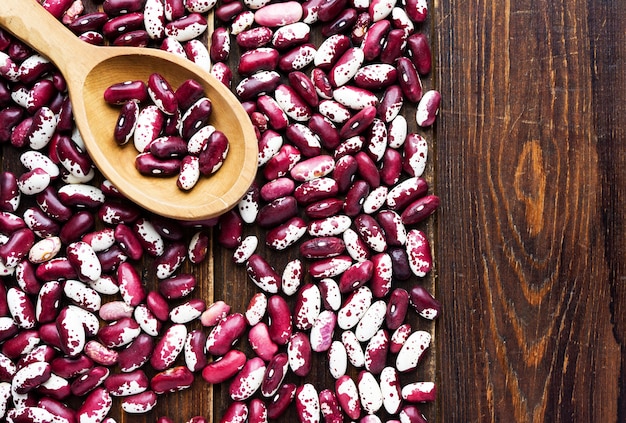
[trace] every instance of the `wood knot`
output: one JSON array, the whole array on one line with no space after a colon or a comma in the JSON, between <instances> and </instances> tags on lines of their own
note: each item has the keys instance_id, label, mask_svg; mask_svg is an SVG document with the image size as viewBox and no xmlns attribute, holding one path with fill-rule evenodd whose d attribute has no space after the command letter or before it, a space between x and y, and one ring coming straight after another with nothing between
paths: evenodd
<instances>
[{"instance_id":1,"label":"wood knot","mask_svg":"<svg viewBox=\"0 0 626 423\"><path fill-rule=\"evenodd\" d=\"M544 225L544 215L546 184L546 177L542 150L538 140L532 140L524 143L515 171L514 186L517 199L524 205L525 218L528 226L529 235L534 236L541 232Z\"/></svg>"}]
</instances>

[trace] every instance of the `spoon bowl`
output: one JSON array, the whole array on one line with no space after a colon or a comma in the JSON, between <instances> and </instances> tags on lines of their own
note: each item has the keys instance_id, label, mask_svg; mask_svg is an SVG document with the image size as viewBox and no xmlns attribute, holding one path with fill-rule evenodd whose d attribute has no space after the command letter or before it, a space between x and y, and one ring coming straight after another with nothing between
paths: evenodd
<instances>
[{"instance_id":1,"label":"spoon bowl","mask_svg":"<svg viewBox=\"0 0 626 423\"><path fill-rule=\"evenodd\" d=\"M256 136L248 115L232 92L205 70L188 60L157 49L125 47L99 47L84 43L33 0L1 0L0 5L0 25L52 61L66 79L75 121L88 152L96 167L125 197L142 207L164 217L189 221L209 219L220 215L235 206L251 185L256 174L258 150ZM219 170L209 177L202 177L190 191L181 191L176 184L176 176L164 178L140 175L134 165L137 152L132 145L118 146L112 137L120 109L104 103L103 93L111 85L129 80L146 80L154 72L160 73L175 89L185 80L194 79L203 85L206 95L212 101L213 109L209 123L226 135L230 144L228 156Z\"/></svg>"}]
</instances>

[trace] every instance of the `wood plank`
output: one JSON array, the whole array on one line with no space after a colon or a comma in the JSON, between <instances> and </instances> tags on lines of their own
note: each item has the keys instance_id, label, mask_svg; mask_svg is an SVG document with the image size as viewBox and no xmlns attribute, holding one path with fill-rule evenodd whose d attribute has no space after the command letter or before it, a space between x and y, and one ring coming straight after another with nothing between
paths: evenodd
<instances>
[{"instance_id":1,"label":"wood plank","mask_svg":"<svg viewBox=\"0 0 626 423\"><path fill-rule=\"evenodd\" d=\"M217 230L212 232L212 244L209 252L210 260L197 267L187 263L181 271L194 273L199 283L192 297L204 299L209 304L215 299L221 299L230 304L233 312L243 312L252 296L260 290L248 279L243 266L235 266L232 261L232 251L219 246L216 240ZM129 415L120 410L120 398L115 398L110 415L119 422L155 422L159 416L168 416L177 422L187 421L194 416L205 416L211 421L218 421L231 401L228 394L228 382L214 388L203 381L199 374L191 388L175 393L160 396L157 406L150 412L144 415ZM325 353L315 354L312 373L303 379L290 375L288 380L297 384L312 383L318 390L333 389L335 381L327 370L329 361ZM260 241L259 252L280 272L287 262L300 256L297 247L293 247L284 252L276 252L264 245L265 231L247 225L245 234L256 234ZM426 355L418 370L403 375L403 384L419 380L429 381L434 379L438 352L433 348ZM20 174L23 170L18 160L19 152L8 145L2 148L2 169ZM135 263L148 289L157 289L159 283L152 268L152 259L144 257L140 263ZM409 289L416 283L421 283L432 292L434 288L436 271L422 280L415 278L393 285ZM416 313L411 312L409 321L415 329L423 329L435 334L435 324L418 317ZM414 118L415 105L406 105L403 110L412 131L417 130ZM420 407L432 422L437 420L436 404L430 404ZM234 71L241 52L233 44L229 64ZM418 226L434 241L434 227L431 220ZM246 339L242 339L234 346L245 351L249 357L254 356ZM295 407L292 403L287 413L280 421L297 421ZM101 10L101 2L84 0L86 11ZM425 175L430 183L435 178L433 162L428 165ZM420 132L428 138L430 144L434 144L434 130L430 128ZM434 88L433 74L423 80L425 89ZM319 45L323 40L318 25L312 41ZM350 375L356 380L359 369L349 368ZM70 401L75 409L80 406L80 399L75 398ZM202 329L199 322L193 322L188 329ZM431 32L430 23L419 28L427 33ZM32 199L25 199L23 207L34 204ZM233 86L240 80L235 71ZM148 378L156 372L147 368ZM175 365L184 365L180 357ZM296 298L290 298L289 303L293 305ZM211 15L209 33L213 25ZM304 282L314 282L309 277ZM334 338L339 340L339 330ZM395 357L389 356L389 364ZM207 42L207 35L202 41ZM188 235L194 232L190 229Z\"/></svg>"},{"instance_id":2,"label":"wood plank","mask_svg":"<svg viewBox=\"0 0 626 423\"><path fill-rule=\"evenodd\" d=\"M443 206L438 221L439 296L447 307L440 325L440 421L624 421L624 347L623 228L623 153L620 145L625 119L616 111L624 102L625 76L618 70L624 62L624 5L591 2L536 2L513 0L498 3L443 1L438 2L437 35L438 78L444 99L437 143L438 188Z\"/></svg>"}]
</instances>

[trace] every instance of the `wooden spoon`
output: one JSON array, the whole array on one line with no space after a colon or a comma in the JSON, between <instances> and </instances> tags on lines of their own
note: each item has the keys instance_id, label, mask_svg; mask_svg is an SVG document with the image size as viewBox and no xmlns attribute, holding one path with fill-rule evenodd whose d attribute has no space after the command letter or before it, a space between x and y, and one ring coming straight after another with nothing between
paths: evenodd
<instances>
[{"instance_id":1,"label":"wooden spoon","mask_svg":"<svg viewBox=\"0 0 626 423\"><path fill-rule=\"evenodd\" d=\"M66 79L76 124L94 164L109 181L131 201L159 215L180 220L200 220L216 217L235 206L251 185L256 174L258 149L254 130L247 114L233 93L205 70L190 61L160 50L147 48L93 46L80 40L34 0L0 0L0 25L53 62ZM209 123L226 134L230 142L230 150L222 167L210 177L201 177L197 185L187 193L176 187L176 177L162 178L141 176L134 166L136 151L131 144L122 148L115 143L112 135L120 109L106 105L103 99L105 89L115 83L131 80L148 80L149 75L155 72L161 73L175 89L186 79L194 79L202 84L213 105L213 112Z\"/></svg>"}]
</instances>

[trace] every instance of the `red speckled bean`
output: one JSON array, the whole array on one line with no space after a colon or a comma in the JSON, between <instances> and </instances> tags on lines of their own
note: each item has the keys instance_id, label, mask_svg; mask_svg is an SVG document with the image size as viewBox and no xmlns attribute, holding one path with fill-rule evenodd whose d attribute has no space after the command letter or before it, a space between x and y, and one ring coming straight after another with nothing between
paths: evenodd
<instances>
[{"instance_id":1,"label":"red speckled bean","mask_svg":"<svg viewBox=\"0 0 626 423\"><path fill-rule=\"evenodd\" d=\"M371 279L373 271L373 264L369 259L364 261L355 263L342 274L339 281L339 285L340 291L344 293L352 291L367 283Z\"/></svg>"},{"instance_id":2,"label":"red speckled bean","mask_svg":"<svg viewBox=\"0 0 626 423\"><path fill-rule=\"evenodd\" d=\"M187 250L186 245L182 242L174 242L167 247L162 255L156 258L154 262L154 266L156 270L156 277L161 280L171 277L177 269L179 269L186 259L187 255Z\"/></svg>"},{"instance_id":3,"label":"red speckled bean","mask_svg":"<svg viewBox=\"0 0 626 423\"><path fill-rule=\"evenodd\" d=\"M289 81L290 85L301 98L306 101L306 103L315 108L318 105L319 101L318 95L313 82L307 75L299 71L289 72Z\"/></svg>"},{"instance_id":4,"label":"red speckled bean","mask_svg":"<svg viewBox=\"0 0 626 423\"><path fill-rule=\"evenodd\" d=\"M34 362L26 365L17 370L17 371L13 377L12 384L14 388L13 389L19 394L24 394L36 388L50 378L51 374L51 367L49 363L45 362Z\"/></svg>"},{"instance_id":5,"label":"red speckled bean","mask_svg":"<svg viewBox=\"0 0 626 423\"><path fill-rule=\"evenodd\" d=\"M293 400L294 399L297 387L294 383L284 383L281 387L268 405L268 417L271 419L276 419L281 417L285 412Z\"/></svg>"},{"instance_id":6,"label":"red speckled bean","mask_svg":"<svg viewBox=\"0 0 626 423\"><path fill-rule=\"evenodd\" d=\"M267 115L269 126L275 130L279 131L287 127L288 123L288 117L274 98L268 95L260 95L257 99L256 104L260 111Z\"/></svg>"},{"instance_id":7,"label":"red speckled bean","mask_svg":"<svg viewBox=\"0 0 626 423\"><path fill-rule=\"evenodd\" d=\"M275 70L278 64L279 54L276 49L265 47L262 47L244 52L240 57L237 70L242 75L247 76L261 70L270 71Z\"/></svg>"},{"instance_id":8,"label":"red speckled bean","mask_svg":"<svg viewBox=\"0 0 626 423\"><path fill-rule=\"evenodd\" d=\"M174 392L189 388L193 382L194 378L193 373L185 366L177 366L168 369L156 374L150 381L150 387L155 393L160 394L170 392Z\"/></svg>"},{"instance_id":9,"label":"red speckled bean","mask_svg":"<svg viewBox=\"0 0 626 423\"><path fill-rule=\"evenodd\" d=\"M344 211L346 215L353 217L358 215L362 211L362 207L363 203L370 192L370 185L366 181L360 180L356 180L349 189L346 195L344 205Z\"/></svg>"},{"instance_id":10,"label":"red speckled bean","mask_svg":"<svg viewBox=\"0 0 626 423\"><path fill-rule=\"evenodd\" d=\"M335 311L339 310L341 303L341 294L339 290L338 284L333 279L329 278L325 278L320 280L318 284L322 300L323 305L325 309L329 309Z\"/></svg>"},{"instance_id":11,"label":"red speckled bean","mask_svg":"<svg viewBox=\"0 0 626 423\"><path fill-rule=\"evenodd\" d=\"M144 17L143 13L137 12L131 12L118 16L112 17L103 25L102 30L103 35L109 40L114 40L119 37L134 31L142 29L144 22Z\"/></svg>"},{"instance_id":12,"label":"red speckled bean","mask_svg":"<svg viewBox=\"0 0 626 423\"><path fill-rule=\"evenodd\" d=\"M236 211L232 210L219 217L219 230L217 239L219 244L227 248L236 248L241 243L243 231L243 221L240 215Z\"/></svg>"},{"instance_id":13,"label":"red speckled bean","mask_svg":"<svg viewBox=\"0 0 626 423\"><path fill-rule=\"evenodd\" d=\"M292 194L295 188L295 184L293 180L289 178L285 177L281 177L265 184L261 187L260 193L261 197L264 201L270 202L278 198L288 196ZM293 171L292 176L293 178Z\"/></svg>"},{"instance_id":14,"label":"red speckled bean","mask_svg":"<svg viewBox=\"0 0 626 423\"><path fill-rule=\"evenodd\" d=\"M273 267L263 258L257 254L253 254L248 260L246 264L246 270L249 277L258 287L268 293L277 293L280 286L280 277Z\"/></svg>"},{"instance_id":15,"label":"red speckled bean","mask_svg":"<svg viewBox=\"0 0 626 423\"><path fill-rule=\"evenodd\" d=\"M267 362L269 362L278 350L278 345L271 340L268 326L263 322L259 322L250 329L248 333L248 340L251 347L257 356Z\"/></svg>"},{"instance_id":16,"label":"red speckled bean","mask_svg":"<svg viewBox=\"0 0 626 423\"><path fill-rule=\"evenodd\" d=\"M393 277L393 266L391 256L386 253L381 253L373 256L371 259L374 265L374 269L372 277L370 281L370 286L375 297L380 298L386 297L391 288Z\"/></svg>"},{"instance_id":17,"label":"red speckled bean","mask_svg":"<svg viewBox=\"0 0 626 423\"><path fill-rule=\"evenodd\" d=\"M199 170L202 175L208 176L216 172L220 169L228 154L230 144L226 135L222 132L218 130L214 130L209 136L207 140L206 148L203 149L199 156Z\"/></svg>"},{"instance_id":18,"label":"red speckled bean","mask_svg":"<svg viewBox=\"0 0 626 423\"><path fill-rule=\"evenodd\" d=\"M356 21L358 17L358 13L356 9L352 8L347 8L339 13L333 20L329 22L321 28L321 33L324 37L328 37L345 31L353 26Z\"/></svg>"},{"instance_id":19,"label":"red speckled bean","mask_svg":"<svg viewBox=\"0 0 626 423\"><path fill-rule=\"evenodd\" d=\"M288 262L285 266L282 276L282 291L285 295L290 296L296 293L300 286L302 282L303 276L303 266L302 261L298 259L295 259Z\"/></svg>"},{"instance_id":20,"label":"red speckled bean","mask_svg":"<svg viewBox=\"0 0 626 423\"><path fill-rule=\"evenodd\" d=\"M388 123L395 119L399 114L404 103L404 95L402 89L399 85L395 84L388 87L385 91L377 107L377 113L381 120Z\"/></svg>"},{"instance_id":21,"label":"red speckled bean","mask_svg":"<svg viewBox=\"0 0 626 423\"><path fill-rule=\"evenodd\" d=\"M64 378L73 378L81 374L88 372L93 366L93 361L85 355L82 354L75 357L56 357L51 362L51 368L53 373Z\"/></svg>"},{"instance_id":22,"label":"red speckled bean","mask_svg":"<svg viewBox=\"0 0 626 423\"><path fill-rule=\"evenodd\" d=\"M328 150L332 150L340 144L341 140L338 130L331 120L324 116L318 113L314 113L308 123L308 127L315 133L318 135L321 145Z\"/></svg>"},{"instance_id":23,"label":"red speckled bean","mask_svg":"<svg viewBox=\"0 0 626 423\"><path fill-rule=\"evenodd\" d=\"M137 322L130 318L123 318L114 322L113 322L106 326L102 327L98 333L98 337L105 346L112 348L123 346L128 344L134 340L139 335L141 331L140 327Z\"/></svg>"},{"instance_id":24,"label":"red speckled bean","mask_svg":"<svg viewBox=\"0 0 626 423\"><path fill-rule=\"evenodd\" d=\"M134 80L132 81L126 81L121 83L117 83L110 86L104 91L104 100L108 103L114 105L122 105L128 101L134 100L140 102L145 102L148 98L147 85L142 81Z\"/></svg>"},{"instance_id":25,"label":"red speckled bean","mask_svg":"<svg viewBox=\"0 0 626 423\"><path fill-rule=\"evenodd\" d=\"M244 11L244 6L242 2L238 1L234 1L221 4L215 11L216 16L223 22L228 22L232 20L239 14Z\"/></svg>"},{"instance_id":26,"label":"red speckled bean","mask_svg":"<svg viewBox=\"0 0 626 423\"><path fill-rule=\"evenodd\" d=\"M232 70L223 62L217 62L213 64L211 70L211 74L219 81L224 85L230 88L232 83ZM253 88L249 85L254 85L250 83L247 87L242 87L243 90L247 90ZM254 89L258 89L258 86Z\"/></svg>"},{"instance_id":27,"label":"red speckled bean","mask_svg":"<svg viewBox=\"0 0 626 423\"><path fill-rule=\"evenodd\" d=\"M304 258L328 258L340 255L345 250L345 244L340 238L334 237L319 237L303 242L300 246L300 252Z\"/></svg>"},{"instance_id":28,"label":"red speckled bean","mask_svg":"<svg viewBox=\"0 0 626 423\"><path fill-rule=\"evenodd\" d=\"M405 57L401 57L396 60L396 65L398 72L398 80L404 94L407 99L415 103L419 102L422 96L422 82L412 61Z\"/></svg>"},{"instance_id":29,"label":"red speckled bean","mask_svg":"<svg viewBox=\"0 0 626 423\"><path fill-rule=\"evenodd\" d=\"M403 222L406 225L414 224L422 221L435 212L440 202L438 197L434 195L429 195L419 199L408 205L401 215Z\"/></svg>"},{"instance_id":30,"label":"red speckled bean","mask_svg":"<svg viewBox=\"0 0 626 423\"><path fill-rule=\"evenodd\" d=\"M48 396L44 396L38 401L37 405L38 407L46 410L55 416L66 419L70 423L75 421L76 412L60 401L56 399L52 398Z\"/></svg>"},{"instance_id":31,"label":"red speckled bean","mask_svg":"<svg viewBox=\"0 0 626 423\"><path fill-rule=\"evenodd\" d=\"M279 353L272 357L267 366L261 386L261 392L264 397L269 398L277 393L286 375L289 364L288 359L288 355L285 353Z\"/></svg>"},{"instance_id":32,"label":"red speckled bean","mask_svg":"<svg viewBox=\"0 0 626 423\"><path fill-rule=\"evenodd\" d=\"M287 144L281 146L278 152L268 160L263 170L263 174L266 180L272 180L287 175L290 170L301 160L301 152L294 146ZM280 142L282 142L282 138L280 138Z\"/></svg>"},{"instance_id":33,"label":"red speckled bean","mask_svg":"<svg viewBox=\"0 0 626 423\"><path fill-rule=\"evenodd\" d=\"M343 416L336 397L332 390L328 389L323 389L319 394L320 410L324 419L325 423L339 423L343 421Z\"/></svg>"},{"instance_id":34,"label":"red speckled bean","mask_svg":"<svg viewBox=\"0 0 626 423\"><path fill-rule=\"evenodd\" d=\"M282 197L275 200L263 207L259 212L257 216L257 223L262 227L268 228L273 227L296 215L297 213L297 200L292 196L285 196L287 197Z\"/></svg>"},{"instance_id":35,"label":"red speckled bean","mask_svg":"<svg viewBox=\"0 0 626 423\"><path fill-rule=\"evenodd\" d=\"M416 111L416 122L421 127L427 127L433 124L439 111L439 107L441 99L441 96L439 92L435 90L429 90L423 94Z\"/></svg>"},{"instance_id":36,"label":"red speckled bean","mask_svg":"<svg viewBox=\"0 0 626 423\"><path fill-rule=\"evenodd\" d=\"M398 211L404 210L407 206L425 195L428 190L428 184L422 177L414 177L405 180L394 187L389 191L387 198L387 205L390 209Z\"/></svg>"},{"instance_id":37,"label":"red speckled bean","mask_svg":"<svg viewBox=\"0 0 626 423\"><path fill-rule=\"evenodd\" d=\"M267 423L268 419L267 413L268 415L267 407L263 401L258 398L254 398L249 402L248 413L248 423Z\"/></svg>"},{"instance_id":38,"label":"red speckled bean","mask_svg":"<svg viewBox=\"0 0 626 423\"><path fill-rule=\"evenodd\" d=\"M122 297L127 304L134 307L140 304L145 299L146 293L143 283L139 275L133 266L129 262L120 263L117 274L118 278L118 283Z\"/></svg>"},{"instance_id":39,"label":"red speckled bean","mask_svg":"<svg viewBox=\"0 0 626 423\"><path fill-rule=\"evenodd\" d=\"M159 291L166 299L177 299L185 297L193 291L197 284L196 278L191 274L183 273L185 274L179 274L162 280L159 284Z\"/></svg>"},{"instance_id":40,"label":"red speckled bean","mask_svg":"<svg viewBox=\"0 0 626 423\"><path fill-rule=\"evenodd\" d=\"M145 2L144 0L105 0L102 5L104 12L110 16L116 16L127 13L139 11L141 10Z\"/></svg>"},{"instance_id":41,"label":"red speckled bean","mask_svg":"<svg viewBox=\"0 0 626 423\"><path fill-rule=\"evenodd\" d=\"M291 1L280 4L269 4L259 9L255 13L255 22L261 26L271 27L278 27L297 22L301 19L303 12L302 7L299 2Z\"/></svg>"},{"instance_id":42,"label":"red speckled bean","mask_svg":"<svg viewBox=\"0 0 626 423\"><path fill-rule=\"evenodd\" d=\"M236 37L236 41L239 46L244 49L252 49L264 46L270 42L273 36L273 32L270 28L262 26L251 28L240 33Z\"/></svg>"},{"instance_id":43,"label":"red speckled bean","mask_svg":"<svg viewBox=\"0 0 626 423\"><path fill-rule=\"evenodd\" d=\"M406 34L405 30L401 29L391 29L386 36L384 45L382 50L380 54L380 60L384 63L390 64L394 63L396 59L400 57L405 47L406 43Z\"/></svg>"},{"instance_id":44,"label":"red speckled bean","mask_svg":"<svg viewBox=\"0 0 626 423\"><path fill-rule=\"evenodd\" d=\"M319 156L321 153L321 145L319 137L307 126L301 123L295 123L287 126L285 134L287 138L301 152L304 157L310 158Z\"/></svg>"},{"instance_id":45,"label":"red speckled bean","mask_svg":"<svg viewBox=\"0 0 626 423\"><path fill-rule=\"evenodd\" d=\"M422 33L415 33L408 37L407 42L407 51L420 75L427 75L431 69L431 49L426 35Z\"/></svg>"},{"instance_id":46,"label":"red speckled bean","mask_svg":"<svg viewBox=\"0 0 626 423\"><path fill-rule=\"evenodd\" d=\"M231 308L228 304L220 300L215 302L208 306L201 316L201 322L203 326L207 327L211 327L216 325L230 313Z\"/></svg>"},{"instance_id":47,"label":"red speckled bean","mask_svg":"<svg viewBox=\"0 0 626 423\"><path fill-rule=\"evenodd\" d=\"M339 405L349 418L357 420L361 413L361 409L358 391L356 384L349 375L344 375L335 381L335 391Z\"/></svg>"},{"instance_id":48,"label":"red speckled bean","mask_svg":"<svg viewBox=\"0 0 626 423\"><path fill-rule=\"evenodd\" d=\"M250 358L236 376L231 383L229 389L230 397L235 401L240 401L248 399L252 395L260 388L266 368L265 364L261 358L257 357Z\"/></svg>"},{"instance_id":49,"label":"red speckled bean","mask_svg":"<svg viewBox=\"0 0 626 423\"><path fill-rule=\"evenodd\" d=\"M185 363L191 372L201 371L207 364L207 358L204 353L204 349L206 342L206 336L202 330L191 330L188 335L185 342L184 351Z\"/></svg>"},{"instance_id":50,"label":"red speckled bean","mask_svg":"<svg viewBox=\"0 0 626 423\"><path fill-rule=\"evenodd\" d=\"M315 57L315 47L313 44L307 43L295 47L284 54L278 62L278 68L284 72L288 72L297 71L306 67L312 62Z\"/></svg>"},{"instance_id":51,"label":"red speckled bean","mask_svg":"<svg viewBox=\"0 0 626 423\"><path fill-rule=\"evenodd\" d=\"M270 230L266 235L266 244L275 249L281 251L296 243L306 232L307 225L305 221L298 217L293 217L284 223Z\"/></svg>"},{"instance_id":52,"label":"red speckled bean","mask_svg":"<svg viewBox=\"0 0 626 423\"><path fill-rule=\"evenodd\" d=\"M273 71L260 71L242 80L236 87L236 92L240 99L244 101L252 99L260 94L272 92L280 83L280 73Z\"/></svg>"},{"instance_id":53,"label":"red speckled bean","mask_svg":"<svg viewBox=\"0 0 626 423\"><path fill-rule=\"evenodd\" d=\"M248 406L244 402L240 401L235 401L230 403L230 404L225 411L220 420L220 423L238 423L250 421L251 423Z\"/></svg>"},{"instance_id":54,"label":"red speckled bean","mask_svg":"<svg viewBox=\"0 0 626 423\"><path fill-rule=\"evenodd\" d=\"M415 285L410 292L410 303L418 313L423 317L430 320L435 319L439 314L441 310L441 305L425 288L419 285Z\"/></svg>"},{"instance_id":55,"label":"red speckled bean","mask_svg":"<svg viewBox=\"0 0 626 423\"><path fill-rule=\"evenodd\" d=\"M131 372L141 367L146 363L147 363L154 349L154 342L153 337L141 332L128 346L118 352L118 362L121 372Z\"/></svg>"},{"instance_id":56,"label":"red speckled bean","mask_svg":"<svg viewBox=\"0 0 626 423\"><path fill-rule=\"evenodd\" d=\"M391 27L391 23L387 20L380 20L380 21L373 23L367 30L364 36L361 44L364 54L365 60L372 61L378 57L382 50L385 38Z\"/></svg>"},{"instance_id":57,"label":"red speckled bean","mask_svg":"<svg viewBox=\"0 0 626 423\"><path fill-rule=\"evenodd\" d=\"M419 277L424 277L432 268L432 258L430 249L430 245L426 236L422 231L415 229L408 231L406 246L409 264L413 273Z\"/></svg>"},{"instance_id":58,"label":"red speckled bean","mask_svg":"<svg viewBox=\"0 0 626 423\"><path fill-rule=\"evenodd\" d=\"M317 93L319 97L327 100L332 98L333 88L325 72L321 69L316 67L311 72L311 80L313 83ZM320 113L325 114L321 111L320 109Z\"/></svg>"},{"instance_id":59,"label":"red speckled bean","mask_svg":"<svg viewBox=\"0 0 626 423\"><path fill-rule=\"evenodd\" d=\"M223 355L229 351L234 343L238 340L243 333L246 327L245 317L239 313L235 313L227 316L219 322L216 325L209 334L206 343L206 349L207 353L217 356Z\"/></svg>"},{"instance_id":60,"label":"red speckled bean","mask_svg":"<svg viewBox=\"0 0 626 423\"><path fill-rule=\"evenodd\" d=\"M268 300L268 307L267 309L269 325L269 334L272 341L279 345L285 345L288 341L292 333L292 317L290 309L285 299L277 295L273 295Z\"/></svg>"},{"instance_id":61,"label":"red speckled bean","mask_svg":"<svg viewBox=\"0 0 626 423\"><path fill-rule=\"evenodd\" d=\"M384 232L373 217L367 214L359 214L354 220L355 227L359 235L371 250L379 253L386 250L387 246Z\"/></svg>"},{"instance_id":62,"label":"red speckled bean","mask_svg":"<svg viewBox=\"0 0 626 423\"><path fill-rule=\"evenodd\" d=\"M382 372L387 361L387 357L389 348L389 337L387 331L383 329L379 329L370 339L366 346L364 354L365 360L365 366L366 370L373 374L377 375Z\"/></svg>"},{"instance_id":63,"label":"red speckled bean","mask_svg":"<svg viewBox=\"0 0 626 423\"><path fill-rule=\"evenodd\" d=\"M210 57L215 62L220 62L224 61L228 58L230 51L230 41L229 34L227 29L223 27L219 27L214 30L211 36Z\"/></svg>"},{"instance_id":64,"label":"red speckled bean","mask_svg":"<svg viewBox=\"0 0 626 423\"><path fill-rule=\"evenodd\" d=\"M417 402L433 402L436 398L436 385L432 382L416 382L405 385L402 389L402 396L405 401L416 403Z\"/></svg>"},{"instance_id":65,"label":"red speckled bean","mask_svg":"<svg viewBox=\"0 0 626 423\"><path fill-rule=\"evenodd\" d=\"M229 379L239 372L243 367L246 361L246 357L244 353L238 350L229 350L220 358L210 363L203 369L202 374L203 379L208 383L215 384L223 382Z\"/></svg>"},{"instance_id":66,"label":"red speckled bean","mask_svg":"<svg viewBox=\"0 0 626 423\"><path fill-rule=\"evenodd\" d=\"M311 329L310 336L311 350L318 352L327 351L330 347L332 343L332 339L337 320L337 315L332 311L328 310L324 310L316 318Z\"/></svg>"},{"instance_id":67,"label":"red speckled bean","mask_svg":"<svg viewBox=\"0 0 626 423\"><path fill-rule=\"evenodd\" d=\"M328 198L313 203L309 205L305 208L305 212L308 217L312 219L320 219L327 218L339 213L343 207L343 201L339 199L335 198Z\"/></svg>"},{"instance_id":68,"label":"red speckled bean","mask_svg":"<svg viewBox=\"0 0 626 423\"><path fill-rule=\"evenodd\" d=\"M337 183L334 179L327 177L323 177L304 182L295 189L294 196L299 204L305 205L322 200L326 198L333 197L339 193L339 187Z\"/></svg>"},{"instance_id":69,"label":"red speckled bean","mask_svg":"<svg viewBox=\"0 0 626 423\"><path fill-rule=\"evenodd\" d=\"M297 416L300 422L315 422L319 420L320 408L318 393L314 386L310 383L305 383L296 390L296 395L295 399Z\"/></svg>"},{"instance_id":70,"label":"red speckled bean","mask_svg":"<svg viewBox=\"0 0 626 423\"><path fill-rule=\"evenodd\" d=\"M202 14L194 12L167 23L165 26L165 34L167 37L171 37L181 42L189 41L199 36L205 32L207 28L207 22Z\"/></svg>"},{"instance_id":71,"label":"red speckled bean","mask_svg":"<svg viewBox=\"0 0 626 423\"><path fill-rule=\"evenodd\" d=\"M351 257L344 255L343 255L315 261L309 265L309 274L315 278L331 278L339 275L349 268L352 263Z\"/></svg>"},{"instance_id":72,"label":"red speckled bean","mask_svg":"<svg viewBox=\"0 0 626 423\"><path fill-rule=\"evenodd\" d=\"M184 348L184 343L187 336L187 328L182 324L174 324L166 330L161 339L156 344L152 355L150 359L150 363L155 370L164 370L170 367Z\"/></svg>"},{"instance_id":73,"label":"red speckled bean","mask_svg":"<svg viewBox=\"0 0 626 423\"><path fill-rule=\"evenodd\" d=\"M289 366L296 376L305 377L310 373L312 364L312 353L311 344L307 335L303 332L295 332L289 340L287 347L288 360Z\"/></svg>"},{"instance_id":74,"label":"red speckled bean","mask_svg":"<svg viewBox=\"0 0 626 423\"><path fill-rule=\"evenodd\" d=\"M72 381L70 388L73 395L82 396L93 390L102 384L107 377L109 376L110 372L108 368L101 366L96 366Z\"/></svg>"},{"instance_id":75,"label":"red speckled bean","mask_svg":"<svg viewBox=\"0 0 626 423\"><path fill-rule=\"evenodd\" d=\"M122 409L127 413L132 414L141 414L146 413L151 410L156 406L157 402L157 395L154 391L149 390L128 396L126 396L120 401Z\"/></svg>"}]
</instances>

